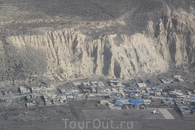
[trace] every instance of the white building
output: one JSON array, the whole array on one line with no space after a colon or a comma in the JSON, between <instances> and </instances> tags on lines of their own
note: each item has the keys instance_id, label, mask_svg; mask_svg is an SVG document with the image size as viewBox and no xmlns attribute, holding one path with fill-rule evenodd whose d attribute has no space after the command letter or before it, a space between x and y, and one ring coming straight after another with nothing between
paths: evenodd
<instances>
[{"instance_id":1,"label":"white building","mask_svg":"<svg viewBox=\"0 0 195 130\"><path fill-rule=\"evenodd\" d=\"M137 86L140 88L147 87L147 86L144 82L142 83L137 83Z\"/></svg>"},{"instance_id":2,"label":"white building","mask_svg":"<svg viewBox=\"0 0 195 130\"><path fill-rule=\"evenodd\" d=\"M50 87L41 86L39 87L32 87L31 89L32 93L39 93L40 94L51 93L55 91L54 89Z\"/></svg>"},{"instance_id":3,"label":"white building","mask_svg":"<svg viewBox=\"0 0 195 130\"><path fill-rule=\"evenodd\" d=\"M177 79L179 82L183 82L185 81L181 78L177 78Z\"/></svg>"},{"instance_id":4,"label":"white building","mask_svg":"<svg viewBox=\"0 0 195 130\"><path fill-rule=\"evenodd\" d=\"M19 92L22 94L30 93L31 92L30 89L24 86L20 87L19 88Z\"/></svg>"},{"instance_id":5,"label":"white building","mask_svg":"<svg viewBox=\"0 0 195 130\"><path fill-rule=\"evenodd\" d=\"M147 105L151 104L152 101L149 99L142 99L142 101L143 101L145 105Z\"/></svg>"},{"instance_id":6,"label":"white building","mask_svg":"<svg viewBox=\"0 0 195 130\"><path fill-rule=\"evenodd\" d=\"M122 85L120 81L112 79L111 81L110 79L110 83L111 87L116 88L124 88L125 86L126 85Z\"/></svg>"},{"instance_id":7,"label":"white building","mask_svg":"<svg viewBox=\"0 0 195 130\"><path fill-rule=\"evenodd\" d=\"M96 95L91 93L87 95L88 99L95 99L95 97Z\"/></svg>"},{"instance_id":8,"label":"white building","mask_svg":"<svg viewBox=\"0 0 195 130\"><path fill-rule=\"evenodd\" d=\"M181 75L175 75L172 77L177 78L181 78Z\"/></svg>"},{"instance_id":9,"label":"white building","mask_svg":"<svg viewBox=\"0 0 195 130\"><path fill-rule=\"evenodd\" d=\"M161 79L161 81L165 84L169 84L173 82L171 79Z\"/></svg>"},{"instance_id":10,"label":"white building","mask_svg":"<svg viewBox=\"0 0 195 130\"><path fill-rule=\"evenodd\" d=\"M100 81L91 81L91 85L95 87L104 87L104 84Z\"/></svg>"}]
</instances>

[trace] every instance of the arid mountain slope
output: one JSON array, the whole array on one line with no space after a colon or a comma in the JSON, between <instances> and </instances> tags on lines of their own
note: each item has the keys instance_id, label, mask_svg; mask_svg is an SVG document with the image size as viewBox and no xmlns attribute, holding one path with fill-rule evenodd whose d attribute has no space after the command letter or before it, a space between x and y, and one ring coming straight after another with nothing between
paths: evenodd
<instances>
[{"instance_id":1,"label":"arid mountain slope","mask_svg":"<svg viewBox=\"0 0 195 130\"><path fill-rule=\"evenodd\" d=\"M164 72L173 67L193 67L195 63L195 36L194 31L195 27L194 23L195 17L195 3L193 0L183 1L181 0L176 3L168 0L151 0L147 1L143 0L134 1L118 0L97 1L93 0L57 0L53 1L37 0L28 1L24 0L16 0L17 2L9 1L2 1L0 4L1 36L0 53L0 76L4 79L12 80L20 79L25 80L29 74L36 74L51 79L57 79L62 81L74 77L79 77L95 75L121 78L126 77L132 77L138 74L147 74L151 75Z\"/></svg>"}]
</instances>

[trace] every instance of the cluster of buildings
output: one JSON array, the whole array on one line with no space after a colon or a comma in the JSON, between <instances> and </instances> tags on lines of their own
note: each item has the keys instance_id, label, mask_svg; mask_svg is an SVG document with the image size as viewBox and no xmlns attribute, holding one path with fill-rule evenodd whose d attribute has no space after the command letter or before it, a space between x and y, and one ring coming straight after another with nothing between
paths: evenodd
<instances>
[{"instance_id":1,"label":"cluster of buildings","mask_svg":"<svg viewBox=\"0 0 195 130\"><path fill-rule=\"evenodd\" d=\"M67 96L61 96L53 94L54 95L50 94L44 94L43 96L43 100L46 106L50 105L54 105L52 104L57 105L63 105L63 104L68 102L67 98L65 97Z\"/></svg>"},{"instance_id":2,"label":"cluster of buildings","mask_svg":"<svg viewBox=\"0 0 195 130\"><path fill-rule=\"evenodd\" d=\"M40 94L51 93L55 91L54 88L46 86L43 86L33 87L22 86L18 88L18 92L20 92L22 94L27 94L31 93L36 94Z\"/></svg>"},{"instance_id":3,"label":"cluster of buildings","mask_svg":"<svg viewBox=\"0 0 195 130\"><path fill-rule=\"evenodd\" d=\"M195 100L195 90L187 88L183 90L171 87L176 81L176 85L181 84L184 82L180 75L175 75L172 79L166 78L160 79L161 83L157 86L153 86L149 83L141 81L136 82L136 86L134 85L125 85L117 79L113 79L109 80L109 82L105 84L101 81L72 82L62 85L57 88L51 87L45 85L41 85L37 87L31 87L23 86L19 87L17 92L21 94L25 94L27 102L26 105L27 107L31 107L40 105L40 98L45 106L52 105L62 105L68 102L68 100L99 100L101 104L108 105L112 109L118 109L123 108L129 109L133 107L140 109L143 109L149 107L169 107L176 108L179 113L184 117L189 117L195 115L195 104L191 105ZM8 93L5 91L1 91L6 95Z\"/></svg>"},{"instance_id":4,"label":"cluster of buildings","mask_svg":"<svg viewBox=\"0 0 195 130\"><path fill-rule=\"evenodd\" d=\"M77 95L78 96L73 96L74 99L99 99L103 104L107 104L110 108L114 109L114 107L118 107L117 108L125 106L128 110L132 107L143 109L143 108L152 107L169 107L174 108L174 107L178 108L178 112L183 113L184 113L184 110L188 110L183 107L180 110L181 107L177 104L178 100L181 99L186 102L195 102L195 91L190 91L190 93L187 87L185 91L179 89L173 88L175 87L170 88L170 86L176 82L178 84L182 84L184 81L181 77L180 75L176 75L171 79L167 78L161 79L159 80L163 83L157 86L151 86L144 82L137 82L136 85L138 86L126 86L116 79L111 79L109 82L109 86L105 86L101 81L97 81L85 82L78 84L78 81L74 87L81 85L85 93L81 93L84 92L79 89L80 90L76 94L72 92L73 95ZM189 107L190 112L188 113L192 114L194 109L193 105L190 107L183 104L183 106L188 107Z\"/></svg>"},{"instance_id":5,"label":"cluster of buildings","mask_svg":"<svg viewBox=\"0 0 195 130\"><path fill-rule=\"evenodd\" d=\"M83 90L88 93L81 93L83 92L82 90L79 92L75 93L71 92L71 93L73 96L74 99L97 99L97 98L101 100L101 102L106 102L112 109L113 107L113 105L120 107L126 105L136 106L138 107L145 108L145 104L148 105L159 102L159 100L151 98L157 96L161 96L162 91L164 91L161 88L157 87L149 87L143 82L137 83L137 87L131 87L123 85L121 82L115 79L111 79L109 82L109 86L105 86L101 81L95 81L80 83L81 84L75 83L76 84L75 86L81 85ZM70 94L70 93L66 92L67 93L61 93L66 95ZM168 104L168 101L165 101L164 104ZM160 103L163 103L162 99L160 99ZM65 88L69 90L71 89L69 88Z\"/></svg>"},{"instance_id":6,"label":"cluster of buildings","mask_svg":"<svg viewBox=\"0 0 195 130\"><path fill-rule=\"evenodd\" d=\"M17 92L19 92L21 96L24 95L25 95L25 100L27 101L26 106L27 107L45 106L52 105L60 105L66 103L67 103L67 99L66 96L58 96L56 93L56 88L50 86L44 85L39 85L41 86L33 87L23 86L19 87Z\"/></svg>"}]
</instances>

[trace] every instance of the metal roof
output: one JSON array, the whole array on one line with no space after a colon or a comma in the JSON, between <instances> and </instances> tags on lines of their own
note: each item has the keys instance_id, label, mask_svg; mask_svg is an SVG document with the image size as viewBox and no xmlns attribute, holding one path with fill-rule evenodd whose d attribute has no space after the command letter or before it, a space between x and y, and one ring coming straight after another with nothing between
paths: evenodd
<instances>
[{"instance_id":1,"label":"metal roof","mask_svg":"<svg viewBox=\"0 0 195 130\"><path fill-rule=\"evenodd\" d=\"M195 109L192 109L192 112L195 113Z\"/></svg>"},{"instance_id":2,"label":"metal roof","mask_svg":"<svg viewBox=\"0 0 195 130\"><path fill-rule=\"evenodd\" d=\"M73 94L68 94L65 96L73 96Z\"/></svg>"},{"instance_id":3,"label":"metal roof","mask_svg":"<svg viewBox=\"0 0 195 130\"><path fill-rule=\"evenodd\" d=\"M121 98L120 97L116 97L115 100L121 100Z\"/></svg>"},{"instance_id":4,"label":"metal roof","mask_svg":"<svg viewBox=\"0 0 195 130\"><path fill-rule=\"evenodd\" d=\"M145 103L140 99L130 99L129 102L134 103Z\"/></svg>"},{"instance_id":5,"label":"metal roof","mask_svg":"<svg viewBox=\"0 0 195 130\"><path fill-rule=\"evenodd\" d=\"M114 102L116 103L114 104L119 104L124 103L120 100L118 100Z\"/></svg>"},{"instance_id":6,"label":"metal roof","mask_svg":"<svg viewBox=\"0 0 195 130\"><path fill-rule=\"evenodd\" d=\"M137 88L133 88L133 90L139 90Z\"/></svg>"}]
</instances>

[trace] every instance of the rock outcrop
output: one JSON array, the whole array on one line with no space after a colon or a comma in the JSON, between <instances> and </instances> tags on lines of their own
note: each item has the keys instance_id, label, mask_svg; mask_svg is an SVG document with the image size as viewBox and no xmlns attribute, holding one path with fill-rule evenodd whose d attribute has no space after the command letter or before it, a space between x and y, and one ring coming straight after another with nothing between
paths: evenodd
<instances>
[{"instance_id":1,"label":"rock outcrop","mask_svg":"<svg viewBox=\"0 0 195 130\"><path fill-rule=\"evenodd\" d=\"M75 77L76 76L101 75L119 77L127 77L132 76L139 72L150 73L152 74L156 72L165 72L168 68L168 63L164 60L162 55L156 49L154 45L156 41L142 34L137 34L130 36L124 34L116 35L117 34L100 36L99 38L94 40L90 40L89 36L84 35L79 31L72 29L64 29L62 30L50 31L45 33L44 35L36 35L12 36L7 38L7 43L10 48L12 48L11 54L10 54L8 59L20 59L20 62L25 69L30 71L41 72L44 74L57 74L59 78Z\"/></svg>"}]
</instances>

